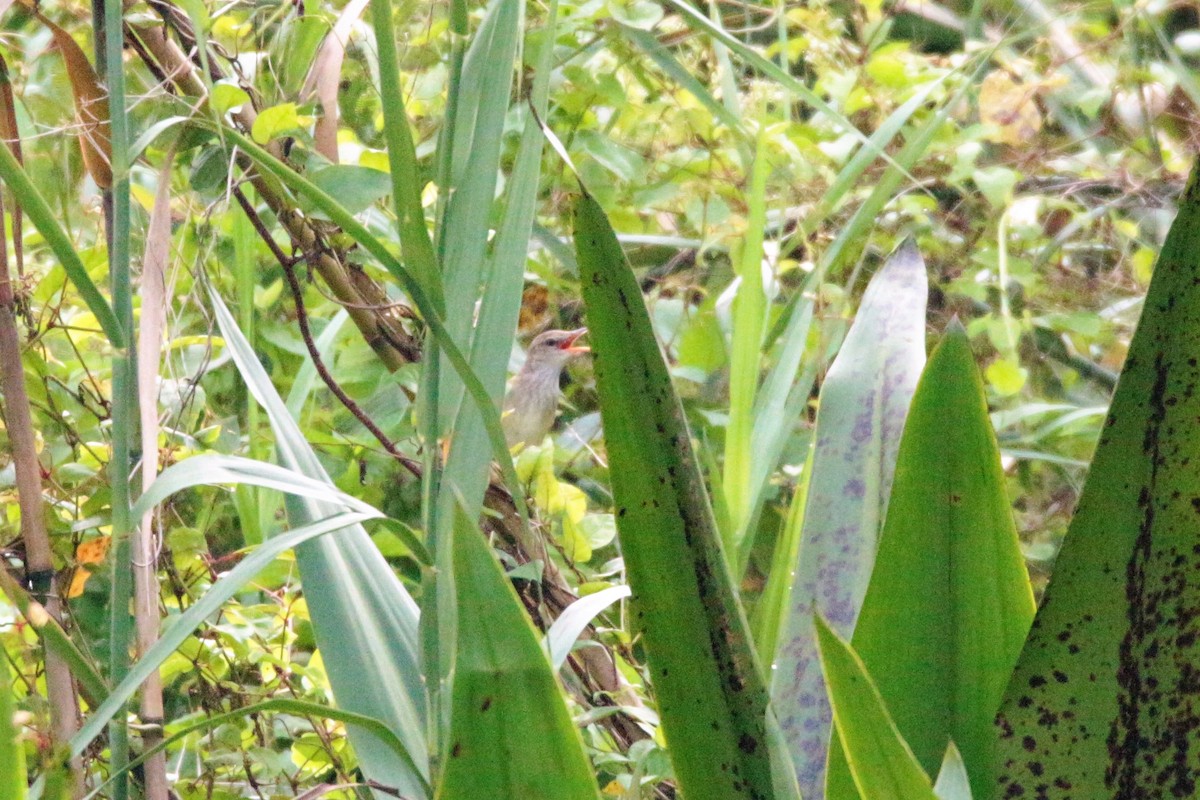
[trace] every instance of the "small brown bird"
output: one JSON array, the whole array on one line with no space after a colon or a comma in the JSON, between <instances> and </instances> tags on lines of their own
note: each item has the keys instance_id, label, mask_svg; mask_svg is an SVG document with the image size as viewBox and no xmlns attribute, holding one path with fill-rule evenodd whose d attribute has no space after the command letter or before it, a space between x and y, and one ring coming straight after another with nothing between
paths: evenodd
<instances>
[{"instance_id":1,"label":"small brown bird","mask_svg":"<svg viewBox=\"0 0 1200 800\"><path fill-rule=\"evenodd\" d=\"M586 327L570 331L554 330L546 331L535 337L529 347L524 364L514 379L504 401L502 415L502 424L509 447L539 445L551 428L555 419L560 395L560 379L563 368L575 357L589 352L589 347L576 345L577 340L587 332Z\"/></svg>"}]
</instances>

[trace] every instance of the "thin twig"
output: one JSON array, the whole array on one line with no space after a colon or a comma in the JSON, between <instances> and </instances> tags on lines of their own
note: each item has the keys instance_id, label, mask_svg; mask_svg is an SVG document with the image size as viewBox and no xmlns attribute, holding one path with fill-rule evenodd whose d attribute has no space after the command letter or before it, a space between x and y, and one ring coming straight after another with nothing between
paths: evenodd
<instances>
[{"instance_id":1,"label":"thin twig","mask_svg":"<svg viewBox=\"0 0 1200 800\"><path fill-rule=\"evenodd\" d=\"M416 477L420 478L420 468L416 461L400 451L396 445L345 391L328 370L313 338L303 297L303 291L295 274L295 265L299 259L291 257L284 253L264 225L261 219L240 188L235 188L233 194L262 240L266 242L282 268L293 298L297 314L297 320L303 341L318 374L326 386L343 405L377 440L387 452Z\"/></svg>"}]
</instances>

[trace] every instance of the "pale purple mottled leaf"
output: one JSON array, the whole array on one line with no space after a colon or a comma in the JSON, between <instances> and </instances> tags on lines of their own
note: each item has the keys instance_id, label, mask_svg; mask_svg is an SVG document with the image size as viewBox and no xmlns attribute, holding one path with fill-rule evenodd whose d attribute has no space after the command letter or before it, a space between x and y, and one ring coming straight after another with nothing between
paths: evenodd
<instances>
[{"instance_id":1,"label":"pale purple mottled leaf","mask_svg":"<svg viewBox=\"0 0 1200 800\"><path fill-rule=\"evenodd\" d=\"M924 263L911 239L900 246L871 280L856 318L822 386L816 432L817 437L800 550L784 631L773 669L773 702L794 760L805 800L823 798L825 761L831 732L831 713L820 669L813 624L814 612L821 614L842 637L850 638L868 585L891 484L896 455L909 404L925 360L925 315L928 287Z\"/></svg>"}]
</instances>

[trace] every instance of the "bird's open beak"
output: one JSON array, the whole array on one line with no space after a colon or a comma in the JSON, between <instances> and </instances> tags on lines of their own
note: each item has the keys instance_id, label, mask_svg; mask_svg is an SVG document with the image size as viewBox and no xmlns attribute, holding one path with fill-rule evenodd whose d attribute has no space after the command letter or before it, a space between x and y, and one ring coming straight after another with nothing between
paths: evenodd
<instances>
[{"instance_id":1,"label":"bird's open beak","mask_svg":"<svg viewBox=\"0 0 1200 800\"><path fill-rule=\"evenodd\" d=\"M569 336L559 348L573 355L585 354L590 352L590 348L585 345L576 345L577 340L587 333L587 328L583 327L569 332Z\"/></svg>"}]
</instances>

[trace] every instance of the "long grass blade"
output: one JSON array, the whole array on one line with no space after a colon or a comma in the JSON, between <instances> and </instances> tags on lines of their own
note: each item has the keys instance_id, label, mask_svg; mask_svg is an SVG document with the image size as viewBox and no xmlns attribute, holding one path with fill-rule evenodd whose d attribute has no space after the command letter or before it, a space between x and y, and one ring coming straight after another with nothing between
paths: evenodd
<instances>
[{"instance_id":1,"label":"long grass blade","mask_svg":"<svg viewBox=\"0 0 1200 800\"><path fill-rule=\"evenodd\" d=\"M371 779L422 798L428 760L426 745L425 696L418 652L418 607L361 526L355 525L335 538L311 542L297 549L296 558L318 645L325 658L327 671L339 707L381 719L398 735L423 771L416 775L384 745L366 731L351 729L351 739L364 770ZM275 434L277 454L282 465L321 482L332 483L219 296L213 291L209 292L221 330L234 361L248 387L267 414ZM288 517L293 525L307 525L339 511L342 506L290 493L284 498Z\"/></svg>"}]
</instances>

